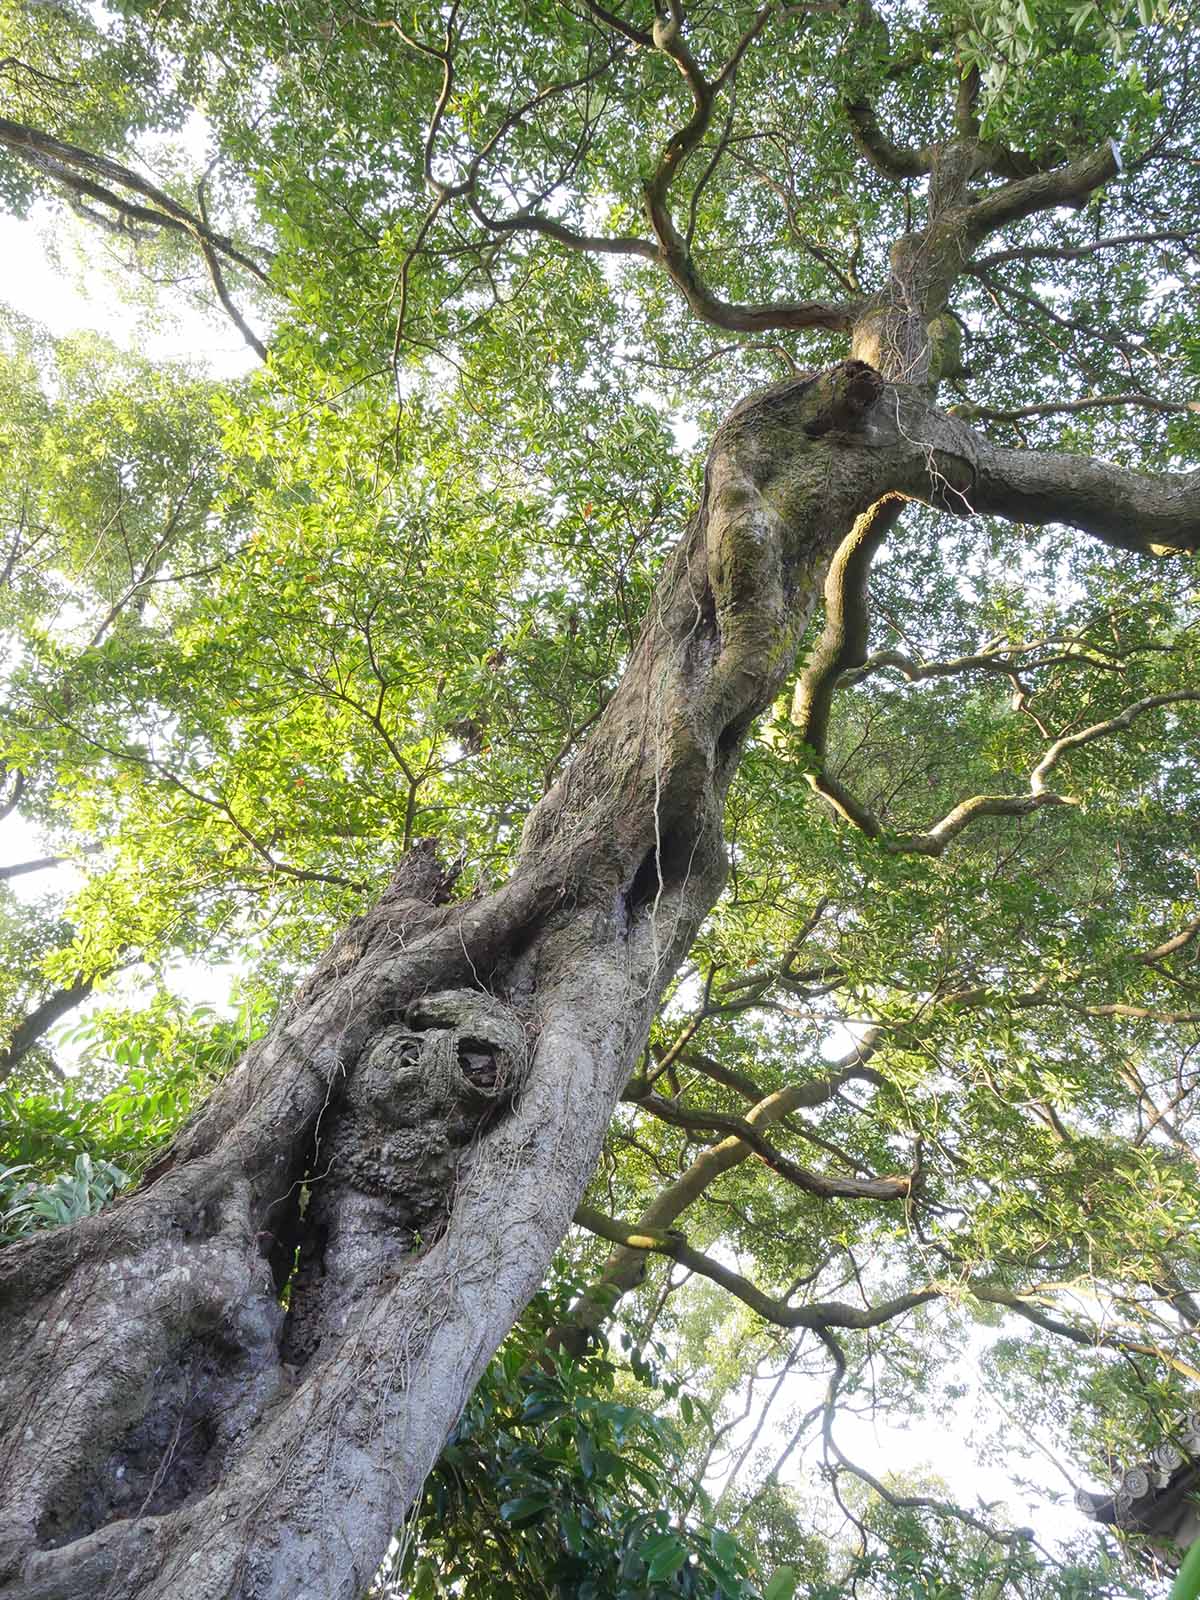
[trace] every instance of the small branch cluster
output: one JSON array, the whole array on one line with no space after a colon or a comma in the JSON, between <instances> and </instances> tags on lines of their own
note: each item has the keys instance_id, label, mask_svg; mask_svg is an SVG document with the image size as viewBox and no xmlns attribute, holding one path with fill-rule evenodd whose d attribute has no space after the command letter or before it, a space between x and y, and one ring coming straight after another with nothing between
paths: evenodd
<instances>
[{"instance_id":1,"label":"small branch cluster","mask_svg":"<svg viewBox=\"0 0 1200 1600\"><path fill-rule=\"evenodd\" d=\"M202 213L197 215L132 168L105 157L99 156L31 127L0 117L0 145L51 180L85 216L123 235L136 238L140 229L162 230L188 236L200 250L219 301L249 347L264 361L267 353L263 343L247 323L228 292L222 262L231 263L245 270L266 288L272 287L268 273L226 236L213 230Z\"/></svg>"}]
</instances>

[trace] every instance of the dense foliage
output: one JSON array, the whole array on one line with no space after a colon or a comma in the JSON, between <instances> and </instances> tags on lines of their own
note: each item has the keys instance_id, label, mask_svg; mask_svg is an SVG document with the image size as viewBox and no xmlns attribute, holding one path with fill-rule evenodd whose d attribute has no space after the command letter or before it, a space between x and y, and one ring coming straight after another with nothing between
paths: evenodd
<instances>
[{"instance_id":1,"label":"dense foliage","mask_svg":"<svg viewBox=\"0 0 1200 1600\"><path fill-rule=\"evenodd\" d=\"M127 1L111 9L2 1L0 201L66 234L69 204L148 326L191 299L267 355L234 382L80 334L58 339L12 310L0 326L0 814L21 819L59 869L14 859L0 873L0 1238L90 1213L145 1168L336 931L373 900L414 841L436 835L467 897L504 877L526 813L566 765L621 677L661 566L695 504L711 429L746 390L843 357L844 329L807 324L787 307L869 294L930 200L920 151L949 136L969 82L976 132L1039 169L1117 141L1122 170L1082 202L1015 219L962 274L936 348L941 403L1003 443L1091 454L1148 471L1185 467L1198 452L1196 25L1188 5L1078 1L695 6L687 54L719 88L681 180L663 173L694 108L687 67L657 40L650 6L515 0L419 8ZM982 1364L997 1452L1015 1468L1049 1452L1072 1483L1107 1486L1200 1406L1200 829L1196 569L1045 528L911 508L874 557L866 638L817 745L781 702L754 735L728 802L731 879L664 1008L614 1122L582 1227L453 1434L380 1592L489 1597L1119 1597L1153 1581L1083 1532L1056 1544L1012 1530L1019 1511L956 1504L955 1486L851 1458L841 1420L868 1410L950 1426L962 1400L954 1362ZM233 1021L174 997L181 961L237 971ZM584 1303L604 1306L611 1354L575 1362L555 1342ZM841 1299L885 1314L833 1334L791 1313ZM937 834L970 797L1039 796L1055 803L988 808ZM657 193L684 251L643 248Z\"/></svg>"}]
</instances>

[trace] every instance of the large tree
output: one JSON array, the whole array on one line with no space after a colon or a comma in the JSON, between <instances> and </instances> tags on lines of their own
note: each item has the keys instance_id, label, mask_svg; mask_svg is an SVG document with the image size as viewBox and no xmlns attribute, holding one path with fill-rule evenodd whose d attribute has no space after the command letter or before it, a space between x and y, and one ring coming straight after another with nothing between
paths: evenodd
<instances>
[{"instance_id":1,"label":"large tree","mask_svg":"<svg viewBox=\"0 0 1200 1600\"><path fill-rule=\"evenodd\" d=\"M1057 1377L1117 1449L1167 1430L1197 1377L1192 1108L1196 997L1194 600L1182 558L1200 548L1200 473L1193 472L1195 39L1184 7L849 4L463 4L407 14L237 2L204 9L132 3L100 21L58 6L7 9L0 180L8 204L68 203L147 276L196 274L264 367L224 389L77 343L52 355L15 324L7 348L15 443L4 468L7 626L20 642L6 719L5 803L60 826L96 866L36 993L19 992L4 1068L17 1072L52 1019L130 960L265 941L264 982L302 971L315 937L341 929L266 1032L116 1205L3 1250L1 1592L6 1596L351 1596L364 1591L493 1353L538 1287L573 1220L612 1247L545 1350L579 1350L663 1254L744 1301L767 1329L800 1330L830 1375L825 1444L836 1475L835 1401L879 1329L910 1355L910 1315L956 1317L1004 1312L1036 1332L1011 1369L1047 1374L1065 1344L1079 1361ZM196 174L169 137L195 108L206 116L214 157ZM699 483L667 419L712 429Z\"/></svg>"}]
</instances>

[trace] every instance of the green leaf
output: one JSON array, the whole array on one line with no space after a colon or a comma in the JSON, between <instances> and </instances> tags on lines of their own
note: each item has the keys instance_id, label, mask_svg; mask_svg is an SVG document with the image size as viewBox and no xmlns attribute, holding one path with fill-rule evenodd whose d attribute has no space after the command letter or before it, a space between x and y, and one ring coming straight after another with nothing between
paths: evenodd
<instances>
[{"instance_id":1,"label":"green leaf","mask_svg":"<svg viewBox=\"0 0 1200 1600\"><path fill-rule=\"evenodd\" d=\"M522 1526L541 1517L551 1504L550 1496L545 1495L533 1495L519 1497L505 1501L499 1507L499 1515L516 1527Z\"/></svg>"},{"instance_id":2,"label":"green leaf","mask_svg":"<svg viewBox=\"0 0 1200 1600\"><path fill-rule=\"evenodd\" d=\"M793 1567L788 1564L775 1568L763 1592L763 1600L793 1600L798 1582L798 1575Z\"/></svg>"},{"instance_id":3,"label":"green leaf","mask_svg":"<svg viewBox=\"0 0 1200 1600\"><path fill-rule=\"evenodd\" d=\"M738 1553L737 1541L726 1531L714 1529L710 1538L711 1547L718 1560L725 1566L730 1567L735 1563Z\"/></svg>"},{"instance_id":4,"label":"green leaf","mask_svg":"<svg viewBox=\"0 0 1200 1600\"><path fill-rule=\"evenodd\" d=\"M642 1553L647 1562L648 1577L653 1582L670 1578L682 1568L688 1559L688 1548L673 1535L665 1535L647 1542L642 1548Z\"/></svg>"}]
</instances>

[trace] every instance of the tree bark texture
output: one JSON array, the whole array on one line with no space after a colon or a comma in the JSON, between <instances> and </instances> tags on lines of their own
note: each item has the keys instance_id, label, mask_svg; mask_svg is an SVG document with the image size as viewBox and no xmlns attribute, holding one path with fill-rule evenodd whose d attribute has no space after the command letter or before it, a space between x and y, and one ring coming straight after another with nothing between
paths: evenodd
<instances>
[{"instance_id":1,"label":"tree bark texture","mask_svg":"<svg viewBox=\"0 0 1200 1600\"><path fill-rule=\"evenodd\" d=\"M339 937L279 1019L139 1188L105 1213L0 1252L0 1600L292 1600L350 1600L365 1589L488 1360L538 1285L581 1200L615 1102L633 1072L662 993L724 883L723 801L750 726L789 683L801 637L830 568L847 595L906 498L958 514L1069 524L1110 544L1147 554L1200 548L1200 473L1149 477L1078 457L998 448L929 401L956 358L949 292L989 234L1042 208L1080 205L1117 170L1110 145L1045 173L980 140L968 94L959 137L940 147L900 150L858 99L846 108L863 154L888 176L930 173L928 225L897 240L881 292L848 304L729 307L704 288L667 204L674 175L703 135L718 91L665 21L652 40L684 72L696 105L645 192L653 240L588 240L544 218L496 219L495 230L536 227L570 247L631 252L660 263L700 316L725 327L828 327L848 333L853 360L752 396L716 432L697 516L666 566L626 673L584 748L529 818L509 882L483 899L456 902L430 847L406 855L387 894ZM126 171L2 121L0 140L88 195L100 184L117 209L193 234L203 249L257 268ZM825 643L838 672L853 668L867 645L849 625Z\"/></svg>"},{"instance_id":2,"label":"tree bark texture","mask_svg":"<svg viewBox=\"0 0 1200 1600\"><path fill-rule=\"evenodd\" d=\"M1093 462L999 450L859 360L751 396L720 427L710 452L700 510L666 567L626 673L585 748L529 818L510 881L486 898L456 902L430 847L409 853L381 901L340 936L280 1018L136 1192L97 1217L15 1244L0 1255L0 1595L6 1600L268 1600L299 1595L348 1600L364 1590L489 1358L541 1281L592 1172L613 1107L634 1068L662 993L724 883L723 800L752 720L783 690L834 551L898 495L954 510L1068 521L1112 543L1179 550L1200 544L1200 474L1150 480Z\"/></svg>"},{"instance_id":3,"label":"tree bark texture","mask_svg":"<svg viewBox=\"0 0 1200 1600\"><path fill-rule=\"evenodd\" d=\"M406 857L388 894L336 941L268 1037L250 1053L139 1191L104 1214L8 1248L0 1259L0 1427L0 1595L18 1597L353 1596L363 1591L490 1356L542 1279L595 1163L613 1106L637 1059L660 996L724 882L723 798L752 719L783 689L832 549L884 488L888 455L863 448L864 426L882 387L877 372L853 362L750 399L722 425L710 455L702 506L665 572L629 669L586 748L530 817L510 882L486 899L456 902L429 848Z\"/></svg>"}]
</instances>

